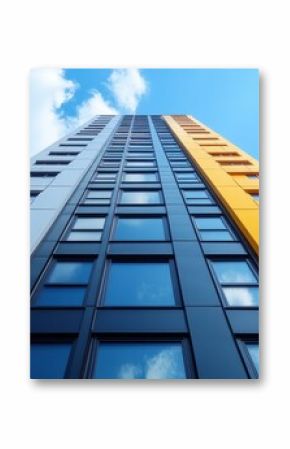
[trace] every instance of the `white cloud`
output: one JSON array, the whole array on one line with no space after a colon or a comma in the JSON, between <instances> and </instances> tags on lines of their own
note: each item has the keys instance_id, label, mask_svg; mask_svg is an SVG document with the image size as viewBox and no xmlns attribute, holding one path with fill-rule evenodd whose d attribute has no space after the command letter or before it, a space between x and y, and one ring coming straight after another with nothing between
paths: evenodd
<instances>
[{"instance_id":1,"label":"white cloud","mask_svg":"<svg viewBox=\"0 0 290 449\"><path fill-rule=\"evenodd\" d=\"M98 91L92 91L89 99L81 104L77 109L75 117L65 117L60 112L62 106L74 96L79 86L74 82L66 78L63 69L44 69L36 69L31 72L30 79L30 115L29 119L30 125L30 149L31 155L35 154L92 118L94 116L98 114L118 114L118 111L107 102Z\"/></svg>"},{"instance_id":2,"label":"white cloud","mask_svg":"<svg viewBox=\"0 0 290 449\"><path fill-rule=\"evenodd\" d=\"M108 87L118 108L108 102L98 90L91 91L89 98L77 107L76 114L71 117L65 116L60 112L63 105L74 97L76 91L80 86L76 83L66 78L64 69L45 68L43 69L36 69L31 72L30 81L30 151L32 155L36 154L47 146L53 143L78 127L96 115L101 114L120 114L120 108L131 113L135 112L140 99L147 89L146 83L137 69L121 69L113 70L108 80Z\"/></svg>"},{"instance_id":3,"label":"white cloud","mask_svg":"<svg viewBox=\"0 0 290 449\"><path fill-rule=\"evenodd\" d=\"M135 113L139 102L142 96L146 93L148 88L145 80L138 69L131 68L127 69L115 69L111 74L108 81L108 86L115 98L119 107L124 109L130 113Z\"/></svg>"},{"instance_id":4,"label":"white cloud","mask_svg":"<svg viewBox=\"0 0 290 449\"><path fill-rule=\"evenodd\" d=\"M42 150L43 148L57 140L66 133L67 127L65 119L59 116L58 110L62 105L73 97L77 88L77 84L65 78L63 70L59 69L34 69L30 75L30 118L30 145L31 153L34 154Z\"/></svg>"}]
</instances>

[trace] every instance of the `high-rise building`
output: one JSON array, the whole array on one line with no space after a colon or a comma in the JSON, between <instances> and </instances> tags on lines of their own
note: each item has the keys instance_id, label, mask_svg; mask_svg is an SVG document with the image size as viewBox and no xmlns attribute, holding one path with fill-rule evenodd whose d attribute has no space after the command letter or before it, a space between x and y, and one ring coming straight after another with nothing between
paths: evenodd
<instances>
[{"instance_id":1,"label":"high-rise building","mask_svg":"<svg viewBox=\"0 0 290 449\"><path fill-rule=\"evenodd\" d=\"M258 377L258 253L259 171L257 162L230 142L190 116L182 115L160 116L110 116L102 115L95 118L32 158L31 175L31 378L149 378L252 379Z\"/></svg>"}]
</instances>

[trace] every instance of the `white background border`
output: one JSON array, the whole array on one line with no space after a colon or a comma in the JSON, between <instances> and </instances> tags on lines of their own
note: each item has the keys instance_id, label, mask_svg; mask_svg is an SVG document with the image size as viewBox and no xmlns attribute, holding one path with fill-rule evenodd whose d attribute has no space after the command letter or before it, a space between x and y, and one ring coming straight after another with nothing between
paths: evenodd
<instances>
[{"instance_id":1,"label":"white background border","mask_svg":"<svg viewBox=\"0 0 290 449\"><path fill-rule=\"evenodd\" d=\"M3 448L27 447L31 449L95 447L103 449L120 448L229 448L261 447L266 444L270 447L289 448L289 307L290 297L287 282L289 278L289 99L289 2L280 0L273 3L262 1L157 1L59 1L45 2L27 0L23 2L3 2L1 9L1 170L1 314L1 405L3 409L1 439ZM262 380L249 382L226 381L164 382L33 382L28 380L28 272L28 76L30 68L43 66L76 67L252 67L261 69L261 100L262 238L262 358Z\"/></svg>"}]
</instances>

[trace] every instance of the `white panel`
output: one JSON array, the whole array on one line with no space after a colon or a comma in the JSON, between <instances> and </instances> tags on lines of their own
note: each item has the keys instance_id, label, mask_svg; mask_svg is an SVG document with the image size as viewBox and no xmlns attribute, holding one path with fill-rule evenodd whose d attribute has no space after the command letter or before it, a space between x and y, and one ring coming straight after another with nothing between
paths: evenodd
<instances>
[{"instance_id":1,"label":"white panel","mask_svg":"<svg viewBox=\"0 0 290 449\"><path fill-rule=\"evenodd\" d=\"M60 209L66 202L70 193L72 193L73 189L71 186L67 187L53 187L51 186L39 195L33 202L31 209Z\"/></svg>"},{"instance_id":2,"label":"white panel","mask_svg":"<svg viewBox=\"0 0 290 449\"><path fill-rule=\"evenodd\" d=\"M32 251L36 247L44 236L47 231L54 221L57 215L57 210L50 210L46 209L46 210L40 209L42 210L37 210L31 209L30 214L30 241Z\"/></svg>"}]
</instances>

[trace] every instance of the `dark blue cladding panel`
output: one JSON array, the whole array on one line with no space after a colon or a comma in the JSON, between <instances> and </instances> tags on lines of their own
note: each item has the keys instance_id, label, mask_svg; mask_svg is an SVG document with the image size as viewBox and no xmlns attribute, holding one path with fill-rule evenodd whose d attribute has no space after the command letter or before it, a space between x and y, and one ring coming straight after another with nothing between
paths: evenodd
<instances>
[{"instance_id":1,"label":"dark blue cladding panel","mask_svg":"<svg viewBox=\"0 0 290 449\"><path fill-rule=\"evenodd\" d=\"M44 310L31 310L31 333L43 334L47 333L52 334L63 334L67 333L70 334L77 333L79 330L83 315L83 309L77 309L73 310L69 309L57 310L51 310L48 309Z\"/></svg>"},{"instance_id":2,"label":"dark blue cladding panel","mask_svg":"<svg viewBox=\"0 0 290 449\"><path fill-rule=\"evenodd\" d=\"M31 286L32 288L40 275L42 271L46 265L47 261L47 257L33 257L31 265L30 279L31 283Z\"/></svg>"},{"instance_id":3,"label":"dark blue cladding panel","mask_svg":"<svg viewBox=\"0 0 290 449\"><path fill-rule=\"evenodd\" d=\"M225 255L246 255L247 253L241 244L236 242L223 242L221 243L204 243L201 245L204 253L205 255L209 256L220 255L218 256Z\"/></svg>"},{"instance_id":4,"label":"dark blue cladding panel","mask_svg":"<svg viewBox=\"0 0 290 449\"><path fill-rule=\"evenodd\" d=\"M249 310L251 309L244 310L240 309L233 310L227 310L226 314L228 318L232 329L235 334L259 334L259 313L258 309Z\"/></svg>"},{"instance_id":5,"label":"dark blue cladding panel","mask_svg":"<svg viewBox=\"0 0 290 449\"><path fill-rule=\"evenodd\" d=\"M173 255L173 249L171 243L158 243L152 242L148 245L147 243L114 243L110 244L108 250L107 254L110 255Z\"/></svg>"},{"instance_id":6,"label":"dark blue cladding panel","mask_svg":"<svg viewBox=\"0 0 290 449\"><path fill-rule=\"evenodd\" d=\"M168 215L169 222L170 226L171 235L173 240L197 240L197 238L191 221L188 215L184 206L177 207L171 205L167 205Z\"/></svg>"},{"instance_id":7,"label":"dark blue cladding panel","mask_svg":"<svg viewBox=\"0 0 290 449\"><path fill-rule=\"evenodd\" d=\"M58 244L58 245L55 252L56 255L96 255L99 253L101 244L97 243L79 243L81 242L76 243L62 242Z\"/></svg>"},{"instance_id":8,"label":"dark blue cladding panel","mask_svg":"<svg viewBox=\"0 0 290 449\"><path fill-rule=\"evenodd\" d=\"M208 268L198 243L193 241L191 242L174 242L174 245L176 261L182 292L184 302L186 306L199 306L206 305L208 306L221 305L217 292L215 288Z\"/></svg>"},{"instance_id":9,"label":"dark blue cladding panel","mask_svg":"<svg viewBox=\"0 0 290 449\"><path fill-rule=\"evenodd\" d=\"M188 320L199 377L207 379L243 379L248 378L238 350L233 338L222 309L219 307L192 307L188 309Z\"/></svg>"},{"instance_id":10,"label":"dark blue cladding panel","mask_svg":"<svg viewBox=\"0 0 290 449\"><path fill-rule=\"evenodd\" d=\"M156 333L183 333L187 332L187 328L183 311L179 309L175 310L159 310L155 308L154 310L150 310L142 309L142 313L140 310L128 310L116 309L100 310L96 312L93 329L94 332L103 333L116 333L120 332L137 333L147 332Z\"/></svg>"}]
</instances>

